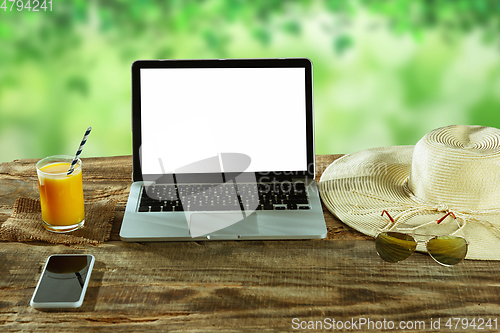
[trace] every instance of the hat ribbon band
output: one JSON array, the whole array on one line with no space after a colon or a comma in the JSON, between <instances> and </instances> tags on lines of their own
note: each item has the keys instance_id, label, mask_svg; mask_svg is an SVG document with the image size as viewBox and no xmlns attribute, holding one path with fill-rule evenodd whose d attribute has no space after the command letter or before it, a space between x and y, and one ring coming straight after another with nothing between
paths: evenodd
<instances>
[{"instance_id":1,"label":"hat ribbon band","mask_svg":"<svg viewBox=\"0 0 500 333\"><path fill-rule=\"evenodd\" d=\"M466 225L468 221L480 223L486 226L492 227L500 233L499 228L487 220L476 217L479 215L498 214L500 213L500 209L476 210L470 210L462 211L449 208L448 205L441 203L437 204L429 203L415 196L407 186L406 182L404 188L410 199L414 201L414 203L406 203L394 200L371 193L365 193L352 188L350 192L365 196L387 203L383 208L389 211L400 211L397 215L393 215L394 223L392 222L380 231L388 231L393 229L402 221L407 220L410 216L425 212L432 212L453 213L458 218L464 222L459 224L459 228L451 234L453 235L462 230ZM367 214L381 213L380 208L375 208L359 209L358 206L356 213ZM426 225L432 223L436 223L436 221L430 221L430 222L411 228L404 228L404 230L413 231ZM389 204L395 204L396 206L390 207ZM352 211L351 210L352 215L356 212ZM401 211L406 206L407 208Z\"/></svg>"}]
</instances>

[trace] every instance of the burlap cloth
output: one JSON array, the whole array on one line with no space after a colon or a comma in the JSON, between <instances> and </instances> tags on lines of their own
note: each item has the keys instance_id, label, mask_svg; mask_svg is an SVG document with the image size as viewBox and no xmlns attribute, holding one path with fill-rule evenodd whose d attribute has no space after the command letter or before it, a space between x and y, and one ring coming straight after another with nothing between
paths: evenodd
<instances>
[{"instance_id":1,"label":"burlap cloth","mask_svg":"<svg viewBox=\"0 0 500 333\"><path fill-rule=\"evenodd\" d=\"M18 242L39 241L43 241L56 244L97 244L109 239L112 226L112 221L114 217L115 202L110 200L90 203L85 203L85 223L83 227L73 232L61 234L50 232L43 227L41 212L40 201L24 197L20 197L15 202L13 214L8 220L4 222L0 230L2 239L8 241Z\"/></svg>"}]
</instances>

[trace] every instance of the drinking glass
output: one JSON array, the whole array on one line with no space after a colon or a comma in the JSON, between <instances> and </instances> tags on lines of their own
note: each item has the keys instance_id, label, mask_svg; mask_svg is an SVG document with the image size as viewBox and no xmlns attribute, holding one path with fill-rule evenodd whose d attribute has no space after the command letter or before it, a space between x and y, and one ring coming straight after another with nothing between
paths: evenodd
<instances>
[{"instance_id":1,"label":"drinking glass","mask_svg":"<svg viewBox=\"0 0 500 333\"><path fill-rule=\"evenodd\" d=\"M46 229L52 232L61 233L74 231L82 227L85 221L82 173L82 163L79 158L73 172L68 175L68 171L74 158L75 157L64 155L45 157L36 164L36 168L38 176L41 208L43 224Z\"/></svg>"}]
</instances>

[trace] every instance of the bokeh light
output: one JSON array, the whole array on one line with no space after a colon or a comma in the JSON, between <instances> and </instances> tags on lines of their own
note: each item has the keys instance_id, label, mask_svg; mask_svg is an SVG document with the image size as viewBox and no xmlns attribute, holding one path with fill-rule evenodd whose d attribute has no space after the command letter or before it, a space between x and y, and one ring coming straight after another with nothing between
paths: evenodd
<instances>
[{"instance_id":1,"label":"bokeh light","mask_svg":"<svg viewBox=\"0 0 500 333\"><path fill-rule=\"evenodd\" d=\"M0 162L23 158L40 158L55 154L73 154L87 126L94 128L82 157L131 154L130 65L136 59L159 59L308 57L314 64L315 129L317 154L347 153L378 146L415 144L425 133L437 127L453 124L467 124L500 127L500 1L397 0L391 1L312 1L175 0L123 1L52 1L52 11L20 11L0 8Z\"/></svg>"}]
</instances>

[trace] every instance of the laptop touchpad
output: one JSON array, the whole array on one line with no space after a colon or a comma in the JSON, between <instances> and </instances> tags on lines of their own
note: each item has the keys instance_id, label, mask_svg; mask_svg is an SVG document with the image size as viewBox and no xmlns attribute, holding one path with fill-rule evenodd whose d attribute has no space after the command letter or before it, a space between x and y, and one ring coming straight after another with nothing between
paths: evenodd
<instances>
[{"instance_id":1,"label":"laptop touchpad","mask_svg":"<svg viewBox=\"0 0 500 333\"><path fill-rule=\"evenodd\" d=\"M256 214L252 214L246 217L240 212L222 212L220 213L192 213L190 217L189 231L192 237L209 236L214 236L215 239L218 236L233 236L234 239L241 235L258 235L258 229L257 218Z\"/></svg>"}]
</instances>

